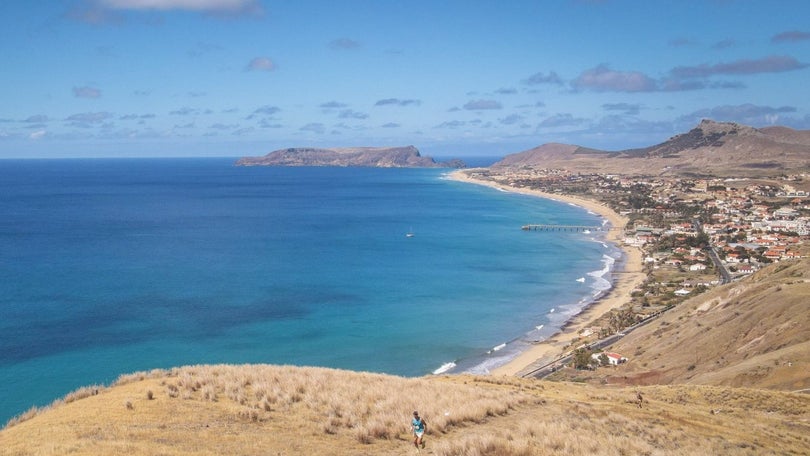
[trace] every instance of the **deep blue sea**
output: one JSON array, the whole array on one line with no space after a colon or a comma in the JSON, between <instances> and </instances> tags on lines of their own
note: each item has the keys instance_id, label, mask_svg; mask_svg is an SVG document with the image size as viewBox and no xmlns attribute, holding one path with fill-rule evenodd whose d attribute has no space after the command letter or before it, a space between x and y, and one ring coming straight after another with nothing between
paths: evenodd
<instances>
[{"instance_id":1,"label":"deep blue sea","mask_svg":"<svg viewBox=\"0 0 810 456\"><path fill-rule=\"evenodd\" d=\"M606 273L619 252L591 234L523 232L520 225L531 223L599 225L603 220L579 207L446 179L447 170L417 169L235 167L232 159L83 159L79 160L0 160L0 424L34 405L42 406L81 386L114 381L119 375L136 371L200 363L267 363L323 366L415 376L446 370L483 372L513 355L525 342L546 337L609 284Z\"/></svg>"}]
</instances>

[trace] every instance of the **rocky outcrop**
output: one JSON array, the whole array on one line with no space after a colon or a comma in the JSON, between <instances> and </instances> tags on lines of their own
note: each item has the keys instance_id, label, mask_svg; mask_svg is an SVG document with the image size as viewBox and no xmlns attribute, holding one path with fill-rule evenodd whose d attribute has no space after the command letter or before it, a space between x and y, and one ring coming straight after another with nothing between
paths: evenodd
<instances>
[{"instance_id":1,"label":"rocky outcrop","mask_svg":"<svg viewBox=\"0 0 810 456\"><path fill-rule=\"evenodd\" d=\"M322 166L345 167L383 167L388 168L405 167L409 168L464 167L464 163L459 160L455 160L445 163L440 163L429 157L423 157L415 146L403 147L367 147L345 148L290 148L277 150L261 157L243 157L236 162L236 166Z\"/></svg>"}]
</instances>

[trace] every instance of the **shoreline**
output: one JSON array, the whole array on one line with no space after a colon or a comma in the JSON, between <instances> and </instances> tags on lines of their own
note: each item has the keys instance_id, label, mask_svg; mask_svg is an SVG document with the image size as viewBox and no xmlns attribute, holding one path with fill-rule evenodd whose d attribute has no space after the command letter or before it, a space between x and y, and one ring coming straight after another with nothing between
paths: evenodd
<instances>
[{"instance_id":1,"label":"shoreline","mask_svg":"<svg viewBox=\"0 0 810 456\"><path fill-rule=\"evenodd\" d=\"M578 337L580 332L592 325L595 320L612 310L620 307L631 300L631 292L647 278L642 269L642 252L637 248L628 246L623 243L623 230L611 230L606 233L605 240L621 250L623 256L610 273L611 287L605 294L589 304L563 324L561 328L546 340L533 344L506 363L491 370L489 375L516 376L537 366L541 366L551 362L565 354L565 347ZM452 180L491 187L504 191L534 196L576 205L607 219L612 227L625 227L627 219L606 206L592 200L565 195L553 194L535 190L513 187L490 181L471 178L464 170L456 170L447 175Z\"/></svg>"}]
</instances>

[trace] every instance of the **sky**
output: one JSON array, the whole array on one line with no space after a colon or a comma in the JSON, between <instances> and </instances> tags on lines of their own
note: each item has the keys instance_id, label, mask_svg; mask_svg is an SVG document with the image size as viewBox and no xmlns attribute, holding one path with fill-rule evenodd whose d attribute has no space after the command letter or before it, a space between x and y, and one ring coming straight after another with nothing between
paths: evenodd
<instances>
[{"instance_id":1,"label":"sky","mask_svg":"<svg viewBox=\"0 0 810 456\"><path fill-rule=\"evenodd\" d=\"M289 147L412 146L433 157L502 156L552 142L615 150L652 145L689 130L704 118L756 126L780 125L810 130L810 2L803 0L555 0L465 1L379 0L360 1L180 0L1 0L0 5L0 158L254 156Z\"/></svg>"}]
</instances>

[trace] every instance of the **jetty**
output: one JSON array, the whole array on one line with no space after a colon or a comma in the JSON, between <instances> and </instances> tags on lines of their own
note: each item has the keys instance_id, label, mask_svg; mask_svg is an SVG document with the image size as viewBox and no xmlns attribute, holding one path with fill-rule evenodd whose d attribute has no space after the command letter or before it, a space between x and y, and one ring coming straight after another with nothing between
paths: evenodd
<instances>
[{"instance_id":1,"label":"jetty","mask_svg":"<svg viewBox=\"0 0 810 456\"><path fill-rule=\"evenodd\" d=\"M581 232L590 231L602 231L612 229L612 227L606 228L599 226L573 225L542 224L541 224L526 224L528 225L523 225L521 229L525 231L583 231Z\"/></svg>"}]
</instances>

